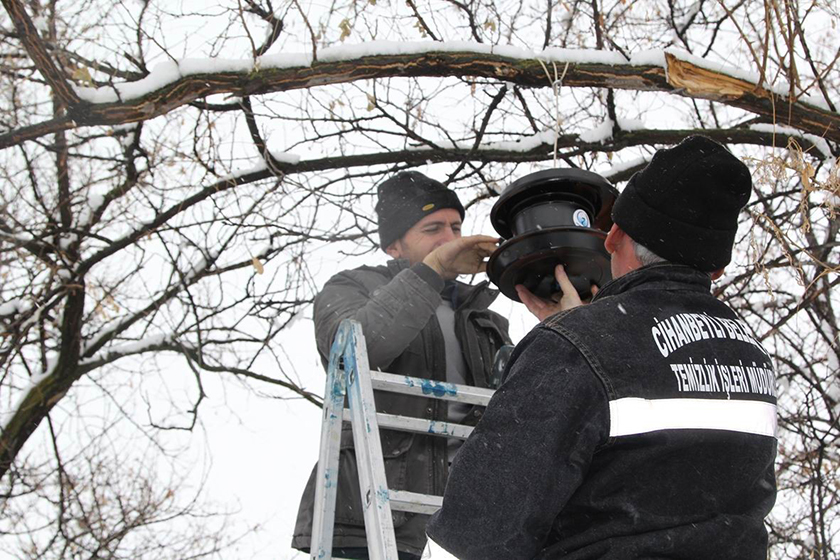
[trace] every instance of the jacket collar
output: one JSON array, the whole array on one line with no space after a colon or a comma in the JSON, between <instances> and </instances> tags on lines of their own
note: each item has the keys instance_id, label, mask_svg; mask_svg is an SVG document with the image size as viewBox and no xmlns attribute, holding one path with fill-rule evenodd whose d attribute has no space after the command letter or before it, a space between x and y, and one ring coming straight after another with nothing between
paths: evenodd
<instances>
[{"instance_id":1,"label":"jacket collar","mask_svg":"<svg viewBox=\"0 0 840 560\"><path fill-rule=\"evenodd\" d=\"M659 263L639 268L611 281L601 288L593 298L593 301L606 297L617 295L632 289L661 289L679 284L681 289L709 293L711 289L711 275L688 266L669 263Z\"/></svg>"},{"instance_id":2,"label":"jacket collar","mask_svg":"<svg viewBox=\"0 0 840 560\"><path fill-rule=\"evenodd\" d=\"M469 285L459 281L456 281L459 293L458 296L459 308L468 306L475 309L486 309L497 298L499 291L489 287L489 282L485 280L475 285Z\"/></svg>"},{"instance_id":3,"label":"jacket collar","mask_svg":"<svg viewBox=\"0 0 840 560\"><path fill-rule=\"evenodd\" d=\"M406 259L400 258L398 259L392 259L387 262L387 266L392 277L397 275L401 271L405 269L410 267L410 262Z\"/></svg>"}]
</instances>

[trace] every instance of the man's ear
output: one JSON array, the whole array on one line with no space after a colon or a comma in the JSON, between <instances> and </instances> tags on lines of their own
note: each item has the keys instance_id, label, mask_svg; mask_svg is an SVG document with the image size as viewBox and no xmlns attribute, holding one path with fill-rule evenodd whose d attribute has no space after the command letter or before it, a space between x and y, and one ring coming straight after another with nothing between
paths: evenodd
<instances>
[{"instance_id":1,"label":"man's ear","mask_svg":"<svg viewBox=\"0 0 840 560\"><path fill-rule=\"evenodd\" d=\"M723 275L725 271L725 267L719 269L712 272L711 275L711 279L714 281L718 279Z\"/></svg>"},{"instance_id":2,"label":"man's ear","mask_svg":"<svg viewBox=\"0 0 840 560\"><path fill-rule=\"evenodd\" d=\"M605 249L611 254L615 252L626 234L620 229L618 225L613 224L604 242Z\"/></svg>"},{"instance_id":3,"label":"man's ear","mask_svg":"<svg viewBox=\"0 0 840 560\"><path fill-rule=\"evenodd\" d=\"M400 240L396 240L384 250L391 257L395 259L402 258L402 248Z\"/></svg>"}]
</instances>

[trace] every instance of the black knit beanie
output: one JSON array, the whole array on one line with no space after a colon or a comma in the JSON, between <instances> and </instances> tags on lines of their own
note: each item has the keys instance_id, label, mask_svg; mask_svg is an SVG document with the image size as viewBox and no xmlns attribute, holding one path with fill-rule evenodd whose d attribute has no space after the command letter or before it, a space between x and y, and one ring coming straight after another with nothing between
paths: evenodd
<instances>
[{"instance_id":1,"label":"black knit beanie","mask_svg":"<svg viewBox=\"0 0 840 560\"><path fill-rule=\"evenodd\" d=\"M674 147L657 151L649 164L631 178L614 205L612 212L613 221L634 240L670 262L685 264L706 272L711 272L722 268L729 263L738 223L738 215L749 199L752 187L750 172L746 166L723 146L705 136L690 136Z\"/></svg>"},{"instance_id":2,"label":"black knit beanie","mask_svg":"<svg viewBox=\"0 0 840 560\"><path fill-rule=\"evenodd\" d=\"M401 237L415 224L427 215L441 209L450 208L457 210L463 220L465 210L455 193L447 188L443 184L416 171L405 171L387 179L378 185L378 202L375 207L378 217L380 247L384 250Z\"/></svg>"}]
</instances>

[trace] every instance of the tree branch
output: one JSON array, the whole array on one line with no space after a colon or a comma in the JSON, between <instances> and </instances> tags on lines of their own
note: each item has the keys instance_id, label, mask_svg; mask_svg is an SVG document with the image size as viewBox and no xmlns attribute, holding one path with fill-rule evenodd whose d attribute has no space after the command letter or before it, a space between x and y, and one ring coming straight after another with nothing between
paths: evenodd
<instances>
[{"instance_id":1,"label":"tree branch","mask_svg":"<svg viewBox=\"0 0 840 560\"><path fill-rule=\"evenodd\" d=\"M16 28L21 42L32 60L51 88L57 99L68 108L78 105L80 101L79 97L67 81L65 75L56 65L47 52L47 48L41 39L34 24L22 5L18 0L1 0L4 6Z\"/></svg>"},{"instance_id":2,"label":"tree branch","mask_svg":"<svg viewBox=\"0 0 840 560\"><path fill-rule=\"evenodd\" d=\"M147 120L170 112L176 108L214 94L230 93L241 96L310 88L315 84L324 85L391 77L426 77L471 76L502 80L524 87L535 88L548 87L541 64L535 59L514 58L477 52L429 52L417 54L397 55L384 54L339 61L315 62L308 66L285 68L272 68L267 65L239 72L188 75L158 88L141 97L120 102L89 104L79 107L67 116L0 134L0 149L62 130L86 126L114 125ZM563 87L600 87L645 91L658 91L687 97L708 99L754 113L774 122L778 121L779 107L788 106L787 117L780 123L840 143L840 114L796 100L792 100L752 83L698 66L666 52L664 66L575 62L571 57Z\"/></svg>"}]
</instances>

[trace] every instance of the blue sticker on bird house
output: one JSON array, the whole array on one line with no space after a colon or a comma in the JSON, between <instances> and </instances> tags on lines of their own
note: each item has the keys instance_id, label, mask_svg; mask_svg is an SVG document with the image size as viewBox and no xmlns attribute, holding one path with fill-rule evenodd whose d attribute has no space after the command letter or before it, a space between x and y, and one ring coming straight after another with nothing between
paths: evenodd
<instances>
[{"instance_id":1,"label":"blue sticker on bird house","mask_svg":"<svg viewBox=\"0 0 840 560\"><path fill-rule=\"evenodd\" d=\"M584 210L580 209L576 209L573 215L573 222L576 226L590 228L590 221L589 217Z\"/></svg>"}]
</instances>

